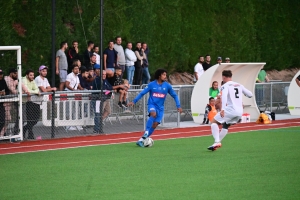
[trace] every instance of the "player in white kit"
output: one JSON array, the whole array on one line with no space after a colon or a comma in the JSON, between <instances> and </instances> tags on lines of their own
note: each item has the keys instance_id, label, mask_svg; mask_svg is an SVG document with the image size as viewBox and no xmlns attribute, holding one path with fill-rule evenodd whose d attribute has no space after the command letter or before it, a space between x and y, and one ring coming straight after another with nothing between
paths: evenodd
<instances>
[{"instance_id":1,"label":"player in white kit","mask_svg":"<svg viewBox=\"0 0 300 200\"><path fill-rule=\"evenodd\" d=\"M222 73L222 78L225 84L221 87L222 111L218 112L212 121L211 126L211 130L215 141L213 145L209 146L207 149L213 151L222 146L221 142L228 132L228 128L229 126L237 123L241 118L243 113L243 107L242 94L250 98L253 96L252 92L247 89L242 85L236 82L232 81L232 74L231 70L224 70ZM220 132L218 125L222 124L222 128Z\"/></svg>"}]
</instances>

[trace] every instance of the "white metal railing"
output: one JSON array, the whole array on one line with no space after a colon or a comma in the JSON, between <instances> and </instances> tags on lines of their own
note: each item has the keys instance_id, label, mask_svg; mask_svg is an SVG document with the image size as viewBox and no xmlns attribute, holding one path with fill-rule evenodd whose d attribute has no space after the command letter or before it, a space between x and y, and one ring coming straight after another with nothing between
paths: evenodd
<instances>
[{"instance_id":1,"label":"white metal railing","mask_svg":"<svg viewBox=\"0 0 300 200\"><path fill-rule=\"evenodd\" d=\"M44 93L40 96L33 95L30 100L40 105L41 111L40 125L47 127L83 126L94 126L94 112L91 98L91 94L99 91L87 91L61 91L55 92L54 100L52 94L53 93ZM269 83L258 83L257 82L255 92L258 99L257 91L263 94L262 98L257 101L257 104L261 110L266 110L278 112L288 111L286 98L288 89L290 82L273 82ZM182 117L191 117L191 104L190 100L194 86L195 85L173 85L174 90L176 91L179 97L184 114L180 116L177 112L173 98L168 95L165 104L165 115L161 124L172 122L174 127L180 127L180 122ZM147 101L148 97L146 94L135 106L126 109L118 107L118 94L114 94L114 98L110 99L111 109L111 113L104 121L113 124L114 121L120 124L123 124L125 119L132 119L138 122L142 120L145 128L147 117ZM143 85L141 86L134 86L128 93L128 102L133 100L141 90L147 86ZM6 95L8 96L0 97L0 102L16 102L20 101L20 96ZM21 118L20 116L24 111L19 109L18 117ZM27 94L23 94L21 99L26 99ZM11 136L9 137L5 137L4 139L16 137L18 136ZM25 122L21 122L22 125Z\"/></svg>"},{"instance_id":2,"label":"white metal railing","mask_svg":"<svg viewBox=\"0 0 300 200\"><path fill-rule=\"evenodd\" d=\"M256 83L255 86L255 95L256 101L258 108L262 111L268 111L281 113L284 112L288 112L287 105L287 100L288 90L290 83L291 82L270 82L266 83Z\"/></svg>"}]
</instances>

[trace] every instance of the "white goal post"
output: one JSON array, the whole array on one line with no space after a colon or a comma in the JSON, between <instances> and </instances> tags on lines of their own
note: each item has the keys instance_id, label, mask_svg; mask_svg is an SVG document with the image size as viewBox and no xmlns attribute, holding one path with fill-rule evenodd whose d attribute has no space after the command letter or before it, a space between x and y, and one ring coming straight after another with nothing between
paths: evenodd
<instances>
[{"instance_id":1,"label":"white goal post","mask_svg":"<svg viewBox=\"0 0 300 200\"><path fill-rule=\"evenodd\" d=\"M21 80L22 76L21 57L21 46L0 46L0 50L6 50L8 51L13 50L17 51L17 60L18 78L18 96L11 99L0 99L0 102L18 102L19 110L17 118L18 116L19 118L19 127L18 134L16 135L11 134L13 135L6 136L0 139L18 139L23 140L23 127L22 108L22 85ZM13 105L12 108L10 109L13 109ZM8 75L7 73L6 75Z\"/></svg>"}]
</instances>

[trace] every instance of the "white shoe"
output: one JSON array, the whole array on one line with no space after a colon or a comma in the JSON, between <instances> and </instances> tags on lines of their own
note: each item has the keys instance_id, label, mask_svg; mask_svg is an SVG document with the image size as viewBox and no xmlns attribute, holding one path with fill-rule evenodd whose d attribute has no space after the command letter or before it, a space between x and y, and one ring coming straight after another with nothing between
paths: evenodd
<instances>
[{"instance_id":1,"label":"white shoe","mask_svg":"<svg viewBox=\"0 0 300 200\"><path fill-rule=\"evenodd\" d=\"M82 126L77 126L75 127L79 130L83 130Z\"/></svg>"}]
</instances>

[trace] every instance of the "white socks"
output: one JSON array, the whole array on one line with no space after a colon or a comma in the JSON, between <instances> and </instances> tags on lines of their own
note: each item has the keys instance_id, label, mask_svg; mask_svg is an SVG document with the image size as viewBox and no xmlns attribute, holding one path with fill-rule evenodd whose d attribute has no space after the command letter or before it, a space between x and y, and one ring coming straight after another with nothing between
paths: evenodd
<instances>
[{"instance_id":1,"label":"white socks","mask_svg":"<svg viewBox=\"0 0 300 200\"><path fill-rule=\"evenodd\" d=\"M224 138L228 132L228 129L226 129L222 128L220 132L218 125L219 124L213 123L211 125L211 131L215 141L215 143L221 143L221 142Z\"/></svg>"},{"instance_id":2,"label":"white socks","mask_svg":"<svg viewBox=\"0 0 300 200\"><path fill-rule=\"evenodd\" d=\"M219 143L220 141L220 137L219 128L217 124L216 123L212 123L211 126L211 128L212 134L215 140L215 143Z\"/></svg>"},{"instance_id":3,"label":"white socks","mask_svg":"<svg viewBox=\"0 0 300 200\"><path fill-rule=\"evenodd\" d=\"M226 129L222 128L219 135L220 143L224 137L225 137L228 132L228 129Z\"/></svg>"}]
</instances>

